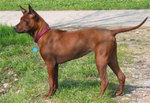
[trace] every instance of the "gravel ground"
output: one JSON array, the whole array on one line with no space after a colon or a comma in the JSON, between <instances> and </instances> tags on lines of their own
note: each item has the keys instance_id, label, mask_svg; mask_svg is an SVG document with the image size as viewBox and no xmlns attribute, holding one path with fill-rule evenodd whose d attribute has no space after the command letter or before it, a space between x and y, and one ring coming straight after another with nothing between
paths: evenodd
<instances>
[{"instance_id":1,"label":"gravel ground","mask_svg":"<svg viewBox=\"0 0 150 103\"><path fill-rule=\"evenodd\" d=\"M141 28L134 31L129 32L127 33L123 33L123 35L118 35L118 41L119 45L121 43L129 44L129 51L133 52L131 53L133 54L127 54L134 58L132 63L126 64L126 67L124 68L122 68L124 72L126 75L126 83L124 95L117 97L118 101L118 103L149 103L150 99L150 28L148 27L144 27L146 28ZM124 41L122 41L124 37L125 38L127 39Z\"/></svg>"},{"instance_id":2,"label":"gravel ground","mask_svg":"<svg viewBox=\"0 0 150 103\"><path fill-rule=\"evenodd\" d=\"M132 63L128 64L126 64L127 66L121 69L125 72L127 79L126 85L125 87L126 89L123 95L115 98L116 100L117 98L118 103L149 103L150 99L150 27L149 29L150 23L150 19L149 18L142 28L126 33L120 34L117 36L118 44L125 43L129 44L129 50L133 52L132 54L128 54L134 58ZM106 11L108 10L104 10L100 11L38 11L39 14L48 22L51 27L60 28L64 28L75 27L73 28L88 27L102 26L106 27L109 26L113 26L113 28L117 26L131 26L139 24L144 18L150 15L150 10L112 10ZM0 24L10 25L13 26L17 24L22 14L20 11L0 11ZM6 87L9 85L7 84L4 86ZM126 40L122 39L126 38Z\"/></svg>"}]
</instances>

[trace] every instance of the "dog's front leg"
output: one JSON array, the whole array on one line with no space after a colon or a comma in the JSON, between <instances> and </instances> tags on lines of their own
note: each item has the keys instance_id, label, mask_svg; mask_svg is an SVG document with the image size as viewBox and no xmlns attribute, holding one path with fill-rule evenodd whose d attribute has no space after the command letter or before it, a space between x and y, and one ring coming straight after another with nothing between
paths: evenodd
<instances>
[{"instance_id":1,"label":"dog's front leg","mask_svg":"<svg viewBox=\"0 0 150 103\"><path fill-rule=\"evenodd\" d=\"M58 88L58 64L56 64L54 70L54 90L56 91Z\"/></svg>"},{"instance_id":2,"label":"dog's front leg","mask_svg":"<svg viewBox=\"0 0 150 103\"><path fill-rule=\"evenodd\" d=\"M44 98L52 97L51 96L54 92L56 83L55 85L56 82L55 79L55 68L57 67L54 67L58 65L56 63L51 61L50 63L50 61L46 61L47 69L47 70L49 77L49 90L48 94L44 95L43 99Z\"/></svg>"}]
</instances>

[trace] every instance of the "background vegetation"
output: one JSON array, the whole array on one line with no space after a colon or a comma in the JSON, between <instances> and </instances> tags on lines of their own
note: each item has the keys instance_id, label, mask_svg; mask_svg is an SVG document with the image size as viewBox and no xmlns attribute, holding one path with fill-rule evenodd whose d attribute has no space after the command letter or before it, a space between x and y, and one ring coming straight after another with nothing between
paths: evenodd
<instances>
[{"instance_id":1,"label":"background vegetation","mask_svg":"<svg viewBox=\"0 0 150 103\"><path fill-rule=\"evenodd\" d=\"M104 10L121 9L146 9L150 8L150 0L0 0L0 10L19 10L18 5L22 5L24 7L28 6L28 4L30 4L37 10Z\"/></svg>"}]
</instances>

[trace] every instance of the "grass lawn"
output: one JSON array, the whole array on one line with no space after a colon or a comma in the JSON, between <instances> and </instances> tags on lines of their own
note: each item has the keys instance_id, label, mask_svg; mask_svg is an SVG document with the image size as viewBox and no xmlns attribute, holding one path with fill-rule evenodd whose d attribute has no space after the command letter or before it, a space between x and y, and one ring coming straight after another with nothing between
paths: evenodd
<instances>
[{"instance_id":1,"label":"grass lawn","mask_svg":"<svg viewBox=\"0 0 150 103\"><path fill-rule=\"evenodd\" d=\"M0 93L0 103L37 103L43 103L47 102L54 103L114 103L117 101L113 97L115 93L118 88L118 81L116 77L108 67L108 75L110 82L108 87L103 97L104 98L92 98L92 96L97 96L99 92L100 88L100 82L94 59L94 55L95 54L91 53L79 59L73 60L69 62L59 65L59 88L55 95L51 99L43 100L42 96L48 92L48 76L46 68L44 63L39 54L32 52L32 49L34 44L32 38L26 34L22 34L22 35L15 33L12 27L4 26L0 25L0 91L3 87L3 85L7 83L9 85L5 89L5 91ZM122 68L124 65L124 59L127 63L128 58L130 58L126 55L130 52L127 44L122 44L118 46L118 52L119 62Z\"/></svg>"},{"instance_id":2,"label":"grass lawn","mask_svg":"<svg viewBox=\"0 0 150 103\"><path fill-rule=\"evenodd\" d=\"M146 9L150 8L150 0L0 0L0 10L19 10L18 5L21 5L25 7L29 5L27 4L31 4L36 10L82 10L102 10L119 9Z\"/></svg>"}]
</instances>

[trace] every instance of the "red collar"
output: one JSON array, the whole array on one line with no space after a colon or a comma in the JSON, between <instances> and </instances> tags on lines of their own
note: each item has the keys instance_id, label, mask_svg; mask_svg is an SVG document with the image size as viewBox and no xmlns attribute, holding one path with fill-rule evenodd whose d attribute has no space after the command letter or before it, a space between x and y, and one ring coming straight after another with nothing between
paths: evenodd
<instances>
[{"instance_id":1,"label":"red collar","mask_svg":"<svg viewBox=\"0 0 150 103\"><path fill-rule=\"evenodd\" d=\"M41 36L49 30L50 30L50 27L48 25L43 31L38 34L34 40L34 42L36 42L37 43Z\"/></svg>"}]
</instances>

